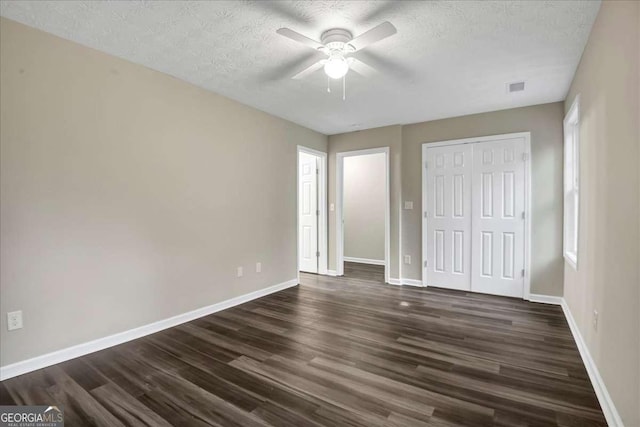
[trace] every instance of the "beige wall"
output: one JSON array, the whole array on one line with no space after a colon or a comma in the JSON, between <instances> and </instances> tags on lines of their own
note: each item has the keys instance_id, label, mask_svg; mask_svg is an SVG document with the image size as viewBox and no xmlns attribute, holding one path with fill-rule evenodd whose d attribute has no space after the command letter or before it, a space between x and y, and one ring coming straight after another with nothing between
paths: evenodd
<instances>
[{"instance_id":1,"label":"beige wall","mask_svg":"<svg viewBox=\"0 0 640 427\"><path fill-rule=\"evenodd\" d=\"M344 182L343 198L344 220L344 256L348 257L384 261L385 257L385 215L386 193L386 159L383 153L345 157L344 160L343 178Z\"/></svg>"},{"instance_id":2,"label":"beige wall","mask_svg":"<svg viewBox=\"0 0 640 427\"><path fill-rule=\"evenodd\" d=\"M4 19L0 20L0 123L1 174L0 365L5 365L149 323L296 278L296 144L326 151L327 137L188 84L171 77ZM7 333L6 312L22 309L25 328ZM236 278L236 266L245 266L244 278ZM255 274L255 262L262 261L262 274Z\"/></svg>"},{"instance_id":3,"label":"beige wall","mask_svg":"<svg viewBox=\"0 0 640 427\"><path fill-rule=\"evenodd\" d=\"M604 1L602 5L565 103L565 110L569 109L576 96L580 94L580 211L578 272L566 263L565 268L565 298L625 426L640 426L640 277L639 270L640 242L639 221L640 217L638 189L640 185L638 170L639 148L639 48L640 3L619 1L614 2ZM600 312L597 331L592 324L593 310Z\"/></svg>"},{"instance_id":4,"label":"beige wall","mask_svg":"<svg viewBox=\"0 0 640 427\"><path fill-rule=\"evenodd\" d=\"M390 220L390 233L391 237L390 248L391 257L390 264L390 278L400 278L399 268L400 230L401 165L401 126L389 126L379 128L329 136L328 153L328 203L335 205L336 195L336 153L372 148L389 147L389 153L390 207L391 211ZM329 270L336 270L336 220L335 211L329 211L329 233L328 237L329 255Z\"/></svg>"},{"instance_id":5,"label":"beige wall","mask_svg":"<svg viewBox=\"0 0 640 427\"><path fill-rule=\"evenodd\" d=\"M423 143L447 140L527 131L531 131L533 212L532 226L535 231L532 243L531 293L562 296L563 276L562 243L562 164L563 152L562 137L563 102L553 103L401 126L394 126L329 136L329 160L331 165L337 152L376 147L386 145L392 146L392 183L395 175L396 182L392 187L391 259L392 263L392 278L397 278L399 265L402 269L402 278L421 280L421 199L421 147ZM334 216L330 211L330 263L335 263ZM400 204L404 201L413 201L414 210L400 210ZM411 255L412 265L399 264L401 255ZM330 167L329 174L330 192L334 184L335 169ZM402 242L402 252L393 246L394 242ZM401 178L401 186L397 182L399 173ZM402 218L393 215L402 213Z\"/></svg>"}]
</instances>

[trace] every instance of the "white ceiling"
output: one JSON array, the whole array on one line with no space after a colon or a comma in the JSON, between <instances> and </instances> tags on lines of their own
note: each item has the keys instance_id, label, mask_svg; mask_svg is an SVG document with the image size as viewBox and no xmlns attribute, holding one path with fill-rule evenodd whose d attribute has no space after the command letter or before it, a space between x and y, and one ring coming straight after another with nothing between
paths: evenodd
<instances>
[{"instance_id":1,"label":"white ceiling","mask_svg":"<svg viewBox=\"0 0 640 427\"><path fill-rule=\"evenodd\" d=\"M275 115L327 134L332 134L393 124L403 124L564 100L600 4L599 1L290 1L283 2L251 1L2 1L0 11L3 16L171 75ZM351 74L347 75L347 100L342 102L340 90L326 92L326 77L321 70L301 81L288 79L286 75L293 65L312 60L315 52L275 33L279 27L288 27L315 39L326 29L343 26L357 35L388 20L397 27L398 33L359 52L360 57L378 68L380 73L370 79ZM505 83L526 80L526 91L507 95Z\"/></svg>"}]
</instances>

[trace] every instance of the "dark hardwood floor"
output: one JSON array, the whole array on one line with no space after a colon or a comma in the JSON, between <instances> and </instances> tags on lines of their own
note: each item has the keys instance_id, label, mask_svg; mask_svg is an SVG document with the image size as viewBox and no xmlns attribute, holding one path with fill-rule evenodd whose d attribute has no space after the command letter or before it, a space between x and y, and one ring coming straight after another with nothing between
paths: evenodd
<instances>
[{"instance_id":1,"label":"dark hardwood floor","mask_svg":"<svg viewBox=\"0 0 640 427\"><path fill-rule=\"evenodd\" d=\"M64 404L66 425L233 426L415 426L602 426L607 425L560 307L525 302L521 300L460 292L385 285L381 283L381 268L350 264L341 278L303 274L300 286L131 342L15 378L0 383L0 404Z\"/></svg>"},{"instance_id":2,"label":"dark hardwood floor","mask_svg":"<svg viewBox=\"0 0 640 427\"><path fill-rule=\"evenodd\" d=\"M379 283L384 283L385 277L384 272L385 266L363 264L350 262L344 262L344 278L350 279L352 283L359 283L363 282L368 283L374 282Z\"/></svg>"}]
</instances>

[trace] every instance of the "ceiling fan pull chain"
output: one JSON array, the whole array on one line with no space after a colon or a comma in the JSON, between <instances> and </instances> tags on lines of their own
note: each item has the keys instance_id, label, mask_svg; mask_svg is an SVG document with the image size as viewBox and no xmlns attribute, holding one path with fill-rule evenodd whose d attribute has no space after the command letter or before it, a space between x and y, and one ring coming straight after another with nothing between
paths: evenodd
<instances>
[{"instance_id":1,"label":"ceiling fan pull chain","mask_svg":"<svg viewBox=\"0 0 640 427\"><path fill-rule=\"evenodd\" d=\"M342 96L343 102L346 98L346 73L343 77L343 98Z\"/></svg>"},{"instance_id":2,"label":"ceiling fan pull chain","mask_svg":"<svg viewBox=\"0 0 640 427\"><path fill-rule=\"evenodd\" d=\"M328 75L327 78L327 92L329 93L331 92L330 87L330 79Z\"/></svg>"}]
</instances>

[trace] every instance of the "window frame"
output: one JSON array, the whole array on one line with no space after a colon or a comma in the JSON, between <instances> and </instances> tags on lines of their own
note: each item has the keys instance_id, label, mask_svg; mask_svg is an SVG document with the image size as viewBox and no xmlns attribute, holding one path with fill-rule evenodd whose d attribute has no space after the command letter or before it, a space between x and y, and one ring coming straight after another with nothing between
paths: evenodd
<instances>
[{"instance_id":1,"label":"window frame","mask_svg":"<svg viewBox=\"0 0 640 427\"><path fill-rule=\"evenodd\" d=\"M563 121L563 134L564 138L563 145L564 150L563 171L564 180L563 191L563 252L564 258L577 272L579 255L580 203L580 137L579 133L580 127L580 95L577 95L574 100Z\"/></svg>"}]
</instances>

